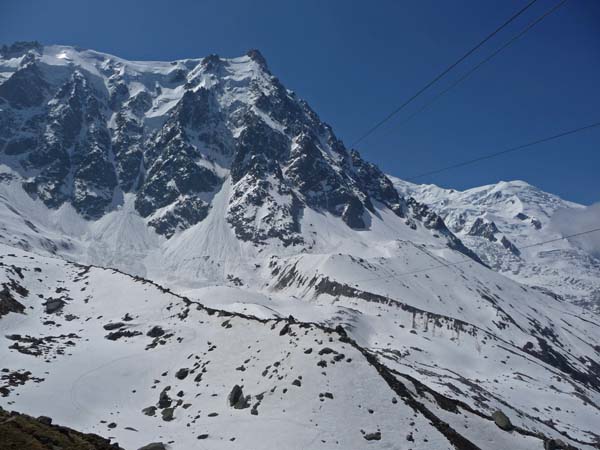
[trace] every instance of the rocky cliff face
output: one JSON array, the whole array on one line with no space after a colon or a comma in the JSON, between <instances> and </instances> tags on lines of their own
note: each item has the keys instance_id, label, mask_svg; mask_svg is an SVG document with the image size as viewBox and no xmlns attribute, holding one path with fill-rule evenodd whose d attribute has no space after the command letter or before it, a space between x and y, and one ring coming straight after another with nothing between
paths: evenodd
<instances>
[{"instance_id":1,"label":"rocky cliff face","mask_svg":"<svg viewBox=\"0 0 600 450\"><path fill-rule=\"evenodd\" d=\"M239 239L260 244L273 237L286 245L302 245L301 220L305 207L340 217L350 229L365 230L370 228L370 215L375 213L375 204L410 222L424 218L414 200L411 209L379 168L363 160L356 151L348 151L329 126L322 122L311 108L272 76L263 57L255 50L240 58L224 59L217 56L164 63L131 62L91 51L32 43L18 43L2 49L0 95L3 114L0 123L0 151L5 162L24 177L23 186L32 197L40 199L51 209L69 203L84 218L94 220L119 207L125 194L135 194L135 209L157 233L167 238L204 220L210 210L214 196L226 181L232 185L227 208L227 220ZM432 210L427 219L430 228L443 231L455 248L464 248Z\"/></svg>"},{"instance_id":2,"label":"rocky cliff face","mask_svg":"<svg viewBox=\"0 0 600 450\"><path fill-rule=\"evenodd\" d=\"M83 449L92 450L123 450L118 444L94 434L85 434L63 426L52 424L52 420L48 417L43 416L36 418L23 414L5 411L0 406L0 430L2 437L0 448L4 450L17 450L21 449L38 450L79 450Z\"/></svg>"}]
</instances>

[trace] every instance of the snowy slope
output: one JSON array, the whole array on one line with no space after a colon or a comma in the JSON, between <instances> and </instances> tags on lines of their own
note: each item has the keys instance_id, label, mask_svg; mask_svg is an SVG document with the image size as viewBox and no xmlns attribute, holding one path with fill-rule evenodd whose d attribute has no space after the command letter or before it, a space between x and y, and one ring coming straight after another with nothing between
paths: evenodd
<instances>
[{"instance_id":1,"label":"snowy slope","mask_svg":"<svg viewBox=\"0 0 600 450\"><path fill-rule=\"evenodd\" d=\"M1 258L0 329L0 365L8 369L1 404L31 414L47 414L66 425L116 438L124 448L135 448L151 441L172 442L173 449L194 447L205 433L209 448L366 448L570 448L593 448L600 444L600 329L597 316L545 291L525 286L480 263L499 269L489 250L481 252L481 238L507 252L500 233L482 219L474 236L456 226L459 219L426 196L419 197L416 186L395 185L376 167L345 147L309 107L279 83L256 50L232 60L215 56L171 62L133 62L93 51L27 43L0 49L0 254ZM236 383L251 397L249 408L231 408L226 398ZM499 409L515 424L511 432L500 430L491 417ZM518 213L517 197L496 204L496 215ZM524 207L528 227L546 223L539 212ZM153 338L145 334L156 324L173 336ZM589 286L578 282L571 288L574 296L588 291ZM559 203L538 201L541 210L550 213ZM177 370L188 367L193 372L178 380ZM481 211L492 211L492 202L481 200ZM517 248L525 243L502 230ZM518 227L527 243L536 238ZM141 410L161 405L150 417ZM441 203L446 194L431 188ZM206 367L202 380L191 382Z\"/></svg>"},{"instance_id":2,"label":"snowy slope","mask_svg":"<svg viewBox=\"0 0 600 450\"><path fill-rule=\"evenodd\" d=\"M484 417L449 399L431 397L422 385L371 362L366 351L338 331L312 325L278 320L262 320L210 310L169 293L156 285L109 270L81 266L18 251L3 255L2 278L24 295L14 294L27 310L27 314L9 313L0 323L10 351L3 350L1 364L11 373L29 371L23 382L10 385L2 403L36 415L42 413L74 427L113 437L125 448L135 448L150 441L168 442L174 450L195 447L201 438L209 448L365 448L453 448L451 444L470 449L469 441L481 446L508 446L512 448L542 448L542 439L521 429L507 434ZM235 384L243 386L244 395L249 395L248 406L233 408L227 398ZM43 301L60 297L65 303L58 312L48 313ZM159 324L163 334L154 338L146 334ZM106 338L119 331L129 333L113 340Z\"/></svg>"},{"instance_id":3,"label":"snowy slope","mask_svg":"<svg viewBox=\"0 0 600 450\"><path fill-rule=\"evenodd\" d=\"M155 250L152 276L203 305L267 319L294 317L298 320L319 323L333 328L339 325L384 366L409 384L414 379L434 392L460 402L477 414L489 417L497 408L505 412L516 425L530 432L566 439L579 448L596 443L599 412L598 352L599 330L596 317L564 302L522 286L473 261L446 267L444 263L465 261L465 255L451 250L439 239L405 227L395 215L381 218L368 233L351 232L338 217L306 216L316 232L313 250L280 255L278 247L254 249L250 244L236 241L232 230L217 215L169 240L165 250ZM115 281L100 278L87 280L91 288L98 289L97 313L87 312L85 318L103 316L117 322L133 308L136 296ZM38 391L29 404L22 393L11 406L34 414L53 413L65 424L99 432L103 430L74 420L72 406L49 412L40 406L48 403ZM37 326L49 318L28 310L30 328L3 328L3 334L55 335ZM493 424L481 436L467 435L480 448L496 448L488 442L498 440ZM148 324L153 320L166 328L174 326L162 307L150 306ZM70 268L66 263L5 247L3 254L13 253ZM40 279L38 288L54 293L66 275L53 280ZM60 334L64 336L69 324L82 332L88 330L88 324L73 321L62 324ZM16 313L0 319L1 326L24 320ZM80 317L90 308L84 302L79 310L62 312ZM344 380L355 379L352 370L338 375ZM173 351L173 357L187 357L190 351ZM220 357L213 362L218 367L230 367ZM127 361L119 376L132 370ZM9 366L31 369L28 363ZM97 377L111 379L111 374L103 372ZM6 340L4 350L15 342ZM137 346L126 354L140 352ZM70 288L71 293L80 292L80 288ZM11 278L21 283L14 273Z\"/></svg>"},{"instance_id":4,"label":"snowy slope","mask_svg":"<svg viewBox=\"0 0 600 450\"><path fill-rule=\"evenodd\" d=\"M600 304L600 261L576 243L565 240L528 248L522 248L541 242L560 238L564 235L552 224L552 217L557 210L582 209L582 205L566 201L522 181L503 182L462 191L440 188L434 185L417 185L395 178L391 178L401 195L409 195L430 206L443 217L448 227L487 264L496 270L520 282L552 291L570 301L597 310ZM486 228L495 227L496 231L492 233L484 233ZM479 218L481 226L473 228Z\"/></svg>"}]
</instances>

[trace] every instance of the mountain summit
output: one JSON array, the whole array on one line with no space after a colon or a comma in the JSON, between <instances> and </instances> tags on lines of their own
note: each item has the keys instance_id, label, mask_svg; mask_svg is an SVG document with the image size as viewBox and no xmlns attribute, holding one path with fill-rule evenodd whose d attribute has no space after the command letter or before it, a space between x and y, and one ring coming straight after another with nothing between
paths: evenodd
<instances>
[{"instance_id":1,"label":"mountain summit","mask_svg":"<svg viewBox=\"0 0 600 450\"><path fill-rule=\"evenodd\" d=\"M97 220L130 201L134 209L157 234L168 238L205 220L218 199L228 222L238 239L261 245L273 238L285 245L306 245L306 209L340 218L351 229L368 230L381 209L389 210L413 229L422 225L446 237L450 246L478 259L447 229L439 217L421 205L401 199L390 180L377 167L363 160L356 151L348 151L327 124L323 123L309 106L286 88L269 72L264 58L256 49L239 58L225 59L213 54L205 58L165 62L132 62L101 53L62 46L41 46L35 43L19 43L2 49L0 96L3 108L0 137L6 164L23 179L22 186L30 196L54 210L68 203L85 220Z\"/></svg>"},{"instance_id":2,"label":"mountain summit","mask_svg":"<svg viewBox=\"0 0 600 450\"><path fill-rule=\"evenodd\" d=\"M313 111L271 75L261 54L256 49L241 58L226 59L215 56L162 63L129 62L109 55L66 47L17 44L3 50L3 70L0 96L4 101L1 133L4 153L11 156L11 166L26 178L24 189L53 209L67 202L85 219L97 219L117 207L126 193L135 194L135 208L159 234L168 237L205 219L215 195L226 184L231 187L227 217L239 238L259 242L274 236L289 244L301 242L299 221L304 207L327 211L357 230L368 228L368 212L373 213L376 201L404 218L407 204L399 197L389 180L374 166L365 162L356 152L348 152L326 124L322 123Z\"/></svg>"}]
</instances>

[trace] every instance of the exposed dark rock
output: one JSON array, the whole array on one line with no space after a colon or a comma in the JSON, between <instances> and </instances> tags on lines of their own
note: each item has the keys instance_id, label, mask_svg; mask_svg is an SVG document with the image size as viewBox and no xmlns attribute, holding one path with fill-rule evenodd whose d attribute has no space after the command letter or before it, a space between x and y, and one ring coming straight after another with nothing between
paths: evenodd
<instances>
[{"instance_id":1,"label":"exposed dark rock","mask_svg":"<svg viewBox=\"0 0 600 450\"><path fill-rule=\"evenodd\" d=\"M281 336L288 334L288 333L290 329L289 323L286 323L282 328L279 333L280 337Z\"/></svg>"},{"instance_id":2,"label":"exposed dark rock","mask_svg":"<svg viewBox=\"0 0 600 450\"><path fill-rule=\"evenodd\" d=\"M50 417L44 416L40 416L36 419L41 423L47 425L52 425L52 420Z\"/></svg>"},{"instance_id":3,"label":"exposed dark rock","mask_svg":"<svg viewBox=\"0 0 600 450\"><path fill-rule=\"evenodd\" d=\"M250 406L249 402L250 396L245 397L242 389L239 385L235 385L229 395L228 398L229 405L237 409L242 409L247 408Z\"/></svg>"},{"instance_id":4,"label":"exposed dark rock","mask_svg":"<svg viewBox=\"0 0 600 450\"><path fill-rule=\"evenodd\" d=\"M37 41L17 41L9 45L2 45L0 48L0 57L6 59L17 58L22 56L29 52L34 52L39 53L42 51L43 47L41 43Z\"/></svg>"},{"instance_id":5,"label":"exposed dark rock","mask_svg":"<svg viewBox=\"0 0 600 450\"><path fill-rule=\"evenodd\" d=\"M261 53L258 49L252 49L247 52L247 56L248 56L253 60L259 63L262 67L266 69L267 68L267 64L265 59Z\"/></svg>"},{"instance_id":6,"label":"exposed dark rock","mask_svg":"<svg viewBox=\"0 0 600 450\"><path fill-rule=\"evenodd\" d=\"M162 419L165 421L170 421L174 419L174 407L167 407L169 408L165 408L161 411Z\"/></svg>"},{"instance_id":7,"label":"exposed dark rock","mask_svg":"<svg viewBox=\"0 0 600 450\"><path fill-rule=\"evenodd\" d=\"M501 244L508 250L516 256L520 256L520 251L506 236L502 236L501 240Z\"/></svg>"},{"instance_id":8,"label":"exposed dark rock","mask_svg":"<svg viewBox=\"0 0 600 450\"><path fill-rule=\"evenodd\" d=\"M93 434L85 434L66 427L52 424L52 420L43 416L37 419L23 414L5 411L0 408L0 448L8 450L58 450L122 450L119 445L97 435Z\"/></svg>"},{"instance_id":9,"label":"exposed dark rock","mask_svg":"<svg viewBox=\"0 0 600 450\"><path fill-rule=\"evenodd\" d=\"M57 208L68 200L83 217L93 219L98 218L106 212L113 199L113 191L117 184L117 179L111 159L111 140L107 118L103 111L103 100L81 70L74 69L70 77L54 95L46 119L48 124L40 135L36 148L31 149L24 164L28 169L36 169L37 175L22 184L28 193L40 199L50 208Z\"/></svg>"},{"instance_id":10,"label":"exposed dark rock","mask_svg":"<svg viewBox=\"0 0 600 450\"><path fill-rule=\"evenodd\" d=\"M36 356L47 355L52 351L58 354L63 354L66 347L72 346L76 345L73 340L80 337L74 333L70 333L66 335L51 336L47 335L40 338L28 335L24 336L17 334L7 335L6 338L17 342L8 347L15 350L16 350L23 354Z\"/></svg>"},{"instance_id":11,"label":"exposed dark rock","mask_svg":"<svg viewBox=\"0 0 600 450\"><path fill-rule=\"evenodd\" d=\"M142 413L148 416L154 416L156 413L157 408L155 406L152 406L142 409Z\"/></svg>"},{"instance_id":12,"label":"exposed dark rock","mask_svg":"<svg viewBox=\"0 0 600 450\"><path fill-rule=\"evenodd\" d=\"M109 323L104 325L103 328L108 331L114 330L125 327L127 325L121 322L115 322L113 323Z\"/></svg>"},{"instance_id":13,"label":"exposed dark rock","mask_svg":"<svg viewBox=\"0 0 600 450\"><path fill-rule=\"evenodd\" d=\"M350 197L346 206L345 206L341 217L348 226L354 229L366 229L366 223L363 218L365 211L363 204L358 199L354 197Z\"/></svg>"},{"instance_id":14,"label":"exposed dark rock","mask_svg":"<svg viewBox=\"0 0 600 450\"><path fill-rule=\"evenodd\" d=\"M187 377L189 373L189 369L187 368L181 368L176 372L175 377L181 380L185 379Z\"/></svg>"},{"instance_id":15,"label":"exposed dark rock","mask_svg":"<svg viewBox=\"0 0 600 450\"><path fill-rule=\"evenodd\" d=\"M145 334L148 336L154 338L162 336L166 333L165 332L162 327L158 326L154 326Z\"/></svg>"},{"instance_id":16,"label":"exposed dark rock","mask_svg":"<svg viewBox=\"0 0 600 450\"><path fill-rule=\"evenodd\" d=\"M171 210L165 212L162 216L152 219L149 223L156 231L159 234L164 235L169 238L173 236L177 230L182 230L203 220L208 214L210 206L201 199L190 197L185 197L177 200Z\"/></svg>"},{"instance_id":17,"label":"exposed dark rock","mask_svg":"<svg viewBox=\"0 0 600 450\"><path fill-rule=\"evenodd\" d=\"M44 79L36 63L32 61L26 64L13 73L7 80L0 84L0 97L4 98L13 106L17 108L25 108L39 106L43 101L49 86Z\"/></svg>"},{"instance_id":18,"label":"exposed dark rock","mask_svg":"<svg viewBox=\"0 0 600 450\"><path fill-rule=\"evenodd\" d=\"M412 216L407 219L408 223L412 228L416 228L414 220L420 221L424 227L446 237L448 247L461 253L479 263L486 266L475 253L464 245L462 241L455 236L447 227L442 218L427 206L418 202L414 198L409 197L406 202Z\"/></svg>"},{"instance_id":19,"label":"exposed dark rock","mask_svg":"<svg viewBox=\"0 0 600 450\"><path fill-rule=\"evenodd\" d=\"M166 386L161 392L159 395L158 409L159 408L163 409L171 406L172 400L169 396L168 393L171 387L170 386Z\"/></svg>"},{"instance_id":20,"label":"exposed dark rock","mask_svg":"<svg viewBox=\"0 0 600 450\"><path fill-rule=\"evenodd\" d=\"M7 143L4 149L4 153L7 155L14 156L23 154L36 147L37 145L37 141L34 137L30 136L19 136L12 140Z\"/></svg>"},{"instance_id":21,"label":"exposed dark rock","mask_svg":"<svg viewBox=\"0 0 600 450\"><path fill-rule=\"evenodd\" d=\"M11 312L16 313L24 313L25 306L15 299L11 292L5 284L0 291L0 317L1 317Z\"/></svg>"},{"instance_id":22,"label":"exposed dark rock","mask_svg":"<svg viewBox=\"0 0 600 450\"><path fill-rule=\"evenodd\" d=\"M110 333L105 336L106 339L115 341L124 337L126 338L130 337L134 337L143 334L139 331L133 330L118 330Z\"/></svg>"},{"instance_id":23,"label":"exposed dark rock","mask_svg":"<svg viewBox=\"0 0 600 450\"><path fill-rule=\"evenodd\" d=\"M547 439L544 443L544 450L571 450L571 449L575 450L575 447L572 446L564 442L563 440L559 439Z\"/></svg>"},{"instance_id":24,"label":"exposed dark rock","mask_svg":"<svg viewBox=\"0 0 600 450\"><path fill-rule=\"evenodd\" d=\"M324 347L317 353L320 355L335 353L338 353L332 349L328 347Z\"/></svg>"},{"instance_id":25,"label":"exposed dark rock","mask_svg":"<svg viewBox=\"0 0 600 450\"><path fill-rule=\"evenodd\" d=\"M67 303L61 299L48 299L44 304L45 308L45 312L48 314L52 314L57 312L61 310L64 306Z\"/></svg>"},{"instance_id":26,"label":"exposed dark rock","mask_svg":"<svg viewBox=\"0 0 600 450\"><path fill-rule=\"evenodd\" d=\"M513 427L513 426L509 418L502 411L498 410L497 410L492 414L492 418L497 426L502 429L506 431L510 431Z\"/></svg>"},{"instance_id":27,"label":"exposed dark rock","mask_svg":"<svg viewBox=\"0 0 600 450\"><path fill-rule=\"evenodd\" d=\"M364 439L368 441L381 440L381 432L379 431L375 431L377 432L367 433L363 435Z\"/></svg>"},{"instance_id":28,"label":"exposed dark rock","mask_svg":"<svg viewBox=\"0 0 600 450\"><path fill-rule=\"evenodd\" d=\"M580 368L573 365L565 355L556 350L552 341L556 341L556 337L553 334L552 330L548 328L542 328L534 322L536 330L546 338L537 337L537 341L539 350L535 348L533 342L527 342L522 349L529 354L560 370L579 382L592 386L598 391L600 388L600 380L598 374L600 374L600 365L591 359L586 360L588 367L585 371Z\"/></svg>"},{"instance_id":29,"label":"exposed dark rock","mask_svg":"<svg viewBox=\"0 0 600 450\"><path fill-rule=\"evenodd\" d=\"M154 442L156 443L151 443L139 448L138 450L167 450L167 447L161 442Z\"/></svg>"},{"instance_id":30,"label":"exposed dark rock","mask_svg":"<svg viewBox=\"0 0 600 450\"><path fill-rule=\"evenodd\" d=\"M498 239L494 235L500 232L494 222L486 222L481 218L477 218L471 227L468 234L472 236L476 236L483 237L488 240L494 242Z\"/></svg>"},{"instance_id":31,"label":"exposed dark rock","mask_svg":"<svg viewBox=\"0 0 600 450\"><path fill-rule=\"evenodd\" d=\"M358 181L362 187L361 190L365 192L368 196L384 204L400 217L405 217L407 210L407 205L405 200L399 196L393 184L377 166L362 159L357 151L352 150L350 153L353 171L356 175ZM371 202L367 202L366 206L372 209Z\"/></svg>"}]
</instances>

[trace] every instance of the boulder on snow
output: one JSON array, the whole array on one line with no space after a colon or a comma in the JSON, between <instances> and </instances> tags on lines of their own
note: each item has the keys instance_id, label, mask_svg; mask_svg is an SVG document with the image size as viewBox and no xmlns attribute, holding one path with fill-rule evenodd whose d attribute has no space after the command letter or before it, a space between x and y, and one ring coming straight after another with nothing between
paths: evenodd
<instances>
[{"instance_id":1,"label":"boulder on snow","mask_svg":"<svg viewBox=\"0 0 600 450\"><path fill-rule=\"evenodd\" d=\"M112 322L104 325L103 328L108 331L111 331L116 330L120 328L122 328L127 325L121 322Z\"/></svg>"},{"instance_id":2,"label":"boulder on snow","mask_svg":"<svg viewBox=\"0 0 600 450\"><path fill-rule=\"evenodd\" d=\"M497 426L502 429L506 431L512 430L513 426L509 418L502 411L498 410L497 410L492 414L492 418Z\"/></svg>"},{"instance_id":3,"label":"boulder on snow","mask_svg":"<svg viewBox=\"0 0 600 450\"><path fill-rule=\"evenodd\" d=\"M165 334L165 331L159 326L154 326L145 334L148 336L153 338L158 337L159 337Z\"/></svg>"},{"instance_id":4,"label":"boulder on snow","mask_svg":"<svg viewBox=\"0 0 600 450\"><path fill-rule=\"evenodd\" d=\"M158 408L162 408L160 409L166 408L171 406L172 401L169 395L168 396L168 392L171 388L170 386L166 386L161 392L159 396Z\"/></svg>"},{"instance_id":5,"label":"boulder on snow","mask_svg":"<svg viewBox=\"0 0 600 450\"><path fill-rule=\"evenodd\" d=\"M49 299L44 303L45 309L46 314L51 314L57 312L62 309L62 308L67 303L60 299Z\"/></svg>"},{"instance_id":6,"label":"boulder on snow","mask_svg":"<svg viewBox=\"0 0 600 450\"><path fill-rule=\"evenodd\" d=\"M549 439L544 442L544 450L559 450L568 449L571 447L563 441L559 439Z\"/></svg>"},{"instance_id":7,"label":"boulder on snow","mask_svg":"<svg viewBox=\"0 0 600 450\"><path fill-rule=\"evenodd\" d=\"M242 389L239 385L235 385L230 393L228 397L229 405L237 409L243 409L249 407L249 402L250 396L245 397Z\"/></svg>"},{"instance_id":8,"label":"boulder on snow","mask_svg":"<svg viewBox=\"0 0 600 450\"><path fill-rule=\"evenodd\" d=\"M376 431L376 432L364 434L363 436L365 440L369 441L376 440L381 440L381 433L380 431Z\"/></svg>"},{"instance_id":9,"label":"boulder on snow","mask_svg":"<svg viewBox=\"0 0 600 450\"><path fill-rule=\"evenodd\" d=\"M138 450L167 450L167 447L161 442L154 442L156 443L151 443L139 448Z\"/></svg>"},{"instance_id":10,"label":"boulder on snow","mask_svg":"<svg viewBox=\"0 0 600 450\"><path fill-rule=\"evenodd\" d=\"M109 340L115 341L124 337L126 338L130 337L134 337L142 334L141 332L133 330L122 330L120 329L109 333L104 337Z\"/></svg>"},{"instance_id":11,"label":"boulder on snow","mask_svg":"<svg viewBox=\"0 0 600 450\"><path fill-rule=\"evenodd\" d=\"M174 419L174 409L176 408L170 407L169 407L162 410L161 414L164 421L170 421Z\"/></svg>"},{"instance_id":12,"label":"boulder on snow","mask_svg":"<svg viewBox=\"0 0 600 450\"><path fill-rule=\"evenodd\" d=\"M157 408L155 406L152 406L142 409L142 413L148 416L154 416L156 413Z\"/></svg>"},{"instance_id":13,"label":"boulder on snow","mask_svg":"<svg viewBox=\"0 0 600 450\"><path fill-rule=\"evenodd\" d=\"M176 372L175 377L181 380L185 379L188 375L189 373L189 369L187 368L181 368Z\"/></svg>"}]
</instances>

